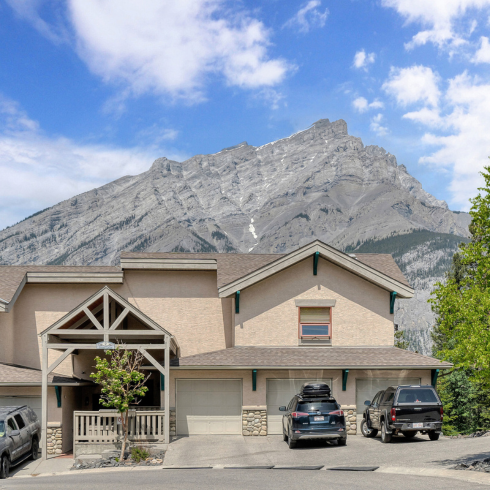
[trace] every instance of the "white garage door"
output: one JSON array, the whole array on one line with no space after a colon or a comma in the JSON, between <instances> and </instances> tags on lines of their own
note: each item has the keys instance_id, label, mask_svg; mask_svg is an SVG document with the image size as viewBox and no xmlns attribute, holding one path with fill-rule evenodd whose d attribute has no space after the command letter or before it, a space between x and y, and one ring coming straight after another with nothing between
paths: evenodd
<instances>
[{"instance_id":1,"label":"white garage door","mask_svg":"<svg viewBox=\"0 0 490 490\"><path fill-rule=\"evenodd\" d=\"M25 397L7 396L0 396L0 407L11 406L18 406L27 405L33 409L37 416L41 423L42 417L42 400L40 396Z\"/></svg>"},{"instance_id":2,"label":"white garage door","mask_svg":"<svg viewBox=\"0 0 490 490\"><path fill-rule=\"evenodd\" d=\"M211 434L241 434L242 422L242 380L186 380L178 379L176 387L176 410L177 434L182 435Z\"/></svg>"},{"instance_id":3,"label":"white garage door","mask_svg":"<svg viewBox=\"0 0 490 490\"><path fill-rule=\"evenodd\" d=\"M283 412L278 411L280 406L287 406L295 394L298 394L303 384L309 381L321 381L326 382L331 388L333 380L329 379L316 380L310 379L267 379L267 391L266 395L267 411L268 434L282 434L282 420Z\"/></svg>"},{"instance_id":4,"label":"white garage door","mask_svg":"<svg viewBox=\"0 0 490 490\"><path fill-rule=\"evenodd\" d=\"M364 402L368 400L371 401L379 391L384 390L390 386L395 386L401 384L420 384L420 378L369 378L365 379L356 379L356 403L358 419L362 419L362 415L365 408Z\"/></svg>"}]
</instances>

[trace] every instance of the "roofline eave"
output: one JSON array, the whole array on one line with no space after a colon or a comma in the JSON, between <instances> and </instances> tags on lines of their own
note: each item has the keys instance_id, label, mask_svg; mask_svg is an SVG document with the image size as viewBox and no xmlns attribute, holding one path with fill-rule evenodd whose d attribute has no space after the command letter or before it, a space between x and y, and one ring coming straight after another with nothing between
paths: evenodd
<instances>
[{"instance_id":1,"label":"roofline eave","mask_svg":"<svg viewBox=\"0 0 490 490\"><path fill-rule=\"evenodd\" d=\"M338 250L316 239L315 241L288 254L232 282L218 288L219 298L231 296L238 291L256 284L292 266L309 257L313 254L318 251L323 259L327 260L344 269L388 291L396 291L399 298L407 299L414 297L414 289L361 262Z\"/></svg>"}]
</instances>

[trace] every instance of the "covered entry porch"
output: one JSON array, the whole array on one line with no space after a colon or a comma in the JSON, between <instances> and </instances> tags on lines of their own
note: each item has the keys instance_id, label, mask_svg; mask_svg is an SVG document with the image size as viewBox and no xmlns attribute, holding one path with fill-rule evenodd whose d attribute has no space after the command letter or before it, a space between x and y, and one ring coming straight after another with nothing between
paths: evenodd
<instances>
[{"instance_id":1,"label":"covered entry porch","mask_svg":"<svg viewBox=\"0 0 490 490\"><path fill-rule=\"evenodd\" d=\"M130 439L137 441L152 441L168 443L170 434L169 426L171 418L167 414L169 404L169 390L164 387L170 378L169 374L170 358L178 354L178 344L172 335L133 305L106 286L78 306L40 334L42 342L42 458L47 458L47 438L48 420L47 401L48 376L66 359L71 358L74 376L89 381L94 368L96 356L104 357L106 351L116 348L137 351L143 356L149 365L143 367L153 369L152 382L153 391L151 406L140 407L137 403L130 412ZM81 394L82 402L81 410L73 411L73 444L112 444L118 441L121 431L117 412L100 408L97 399L97 387L93 385Z\"/></svg>"}]
</instances>

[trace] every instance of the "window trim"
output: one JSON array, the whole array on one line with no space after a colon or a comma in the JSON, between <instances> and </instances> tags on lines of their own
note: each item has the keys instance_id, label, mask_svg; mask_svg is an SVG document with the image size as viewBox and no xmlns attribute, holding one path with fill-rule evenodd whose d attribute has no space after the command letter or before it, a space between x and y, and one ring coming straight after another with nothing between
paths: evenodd
<instances>
[{"instance_id":1,"label":"window trim","mask_svg":"<svg viewBox=\"0 0 490 490\"><path fill-rule=\"evenodd\" d=\"M311 339L332 340L333 306L328 307L322 306L298 306L298 339ZM330 322L301 322L301 308L329 309L329 314ZM303 335L303 325L328 325L328 335Z\"/></svg>"}]
</instances>

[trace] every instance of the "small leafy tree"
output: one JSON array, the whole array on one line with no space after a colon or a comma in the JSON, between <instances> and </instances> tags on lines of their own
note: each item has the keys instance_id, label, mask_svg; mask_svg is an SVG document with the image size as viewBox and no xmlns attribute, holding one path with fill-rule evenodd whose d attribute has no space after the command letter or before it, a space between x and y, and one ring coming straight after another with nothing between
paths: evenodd
<instances>
[{"instance_id":1,"label":"small leafy tree","mask_svg":"<svg viewBox=\"0 0 490 490\"><path fill-rule=\"evenodd\" d=\"M124 436L121 449L121 453L120 460L124 459L124 454L126 446L128 434L128 426L129 416L128 412L130 404L135 404L139 403L138 397L143 397L149 389L144 385L150 375L146 376L139 371L144 358L138 351L127 350L122 349L118 346L115 350L105 352L110 358L104 358L96 357L96 372L90 375L95 381L102 386L100 403L107 408L115 408L120 414Z\"/></svg>"},{"instance_id":2,"label":"small leafy tree","mask_svg":"<svg viewBox=\"0 0 490 490\"><path fill-rule=\"evenodd\" d=\"M407 350L410 344L408 340L406 339L405 334L403 330L399 330L395 332L394 337L394 346L401 349Z\"/></svg>"}]
</instances>

